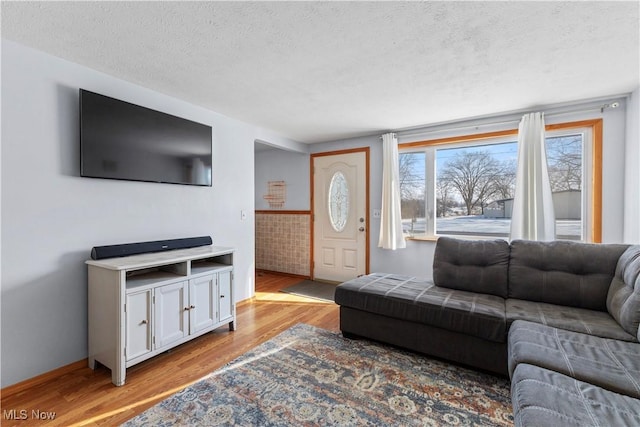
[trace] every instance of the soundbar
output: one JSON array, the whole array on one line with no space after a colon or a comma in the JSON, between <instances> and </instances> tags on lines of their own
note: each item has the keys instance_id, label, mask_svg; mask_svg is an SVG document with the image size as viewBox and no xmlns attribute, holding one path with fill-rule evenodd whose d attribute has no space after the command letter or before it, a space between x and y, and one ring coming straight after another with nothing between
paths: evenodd
<instances>
[{"instance_id":1,"label":"soundbar","mask_svg":"<svg viewBox=\"0 0 640 427\"><path fill-rule=\"evenodd\" d=\"M102 246L93 247L91 251L91 259L96 260L108 258L121 257L145 253L159 252L168 250L181 249L211 245L212 241L211 236L203 236L201 237L196 237L175 239L154 241L131 243Z\"/></svg>"}]
</instances>

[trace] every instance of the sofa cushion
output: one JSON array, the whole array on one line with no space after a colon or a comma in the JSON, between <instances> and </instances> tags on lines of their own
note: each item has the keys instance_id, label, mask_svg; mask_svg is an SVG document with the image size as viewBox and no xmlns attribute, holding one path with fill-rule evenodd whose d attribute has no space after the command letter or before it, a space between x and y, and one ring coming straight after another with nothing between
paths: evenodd
<instances>
[{"instance_id":1,"label":"sofa cushion","mask_svg":"<svg viewBox=\"0 0 640 427\"><path fill-rule=\"evenodd\" d=\"M515 240L511 242L511 256L509 268L508 295L511 298L605 311L608 291L615 272L618 259L629 245L603 244L592 244L564 241L542 242Z\"/></svg>"},{"instance_id":2,"label":"sofa cushion","mask_svg":"<svg viewBox=\"0 0 640 427\"><path fill-rule=\"evenodd\" d=\"M626 426L640 426L640 400L613 392L553 371L522 363L515 368L511 384L511 394L515 426Z\"/></svg>"},{"instance_id":3,"label":"sofa cushion","mask_svg":"<svg viewBox=\"0 0 640 427\"><path fill-rule=\"evenodd\" d=\"M510 377L518 364L525 363L549 369L621 394L640 398L640 343L635 343L598 337L551 327L537 323L518 320L511 325L508 335L508 364Z\"/></svg>"},{"instance_id":4,"label":"sofa cushion","mask_svg":"<svg viewBox=\"0 0 640 427\"><path fill-rule=\"evenodd\" d=\"M628 248L621 256L617 264L615 275L611 283L607 298L607 308L609 312L628 333L637 334L640 341L640 333L639 329L640 323L640 245L635 245Z\"/></svg>"},{"instance_id":5,"label":"sofa cushion","mask_svg":"<svg viewBox=\"0 0 640 427\"><path fill-rule=\"evenodd\" d=\"M435 284L440 287L495 295L506 298L507 292L508 269L510 248L508 243L504 240L486 241L482 240L478 241L464 240L445 237L440 237L437 242L434 256L433 269L433 279Z\"/></svg>"},{"instance_id":6,"label":"sofa cushion","mask_svg":"<svg viewBox=\"0 0 640 427\"><path fill-rule=\"evenodd\" d=\"M506 325L504 299L490 295L454 290L435 286L431 280L390 274L374 273L345 282L336 287L335 302L339 305L403 320L427 324L444 329L498 342L506 342Z\"/></svg>"},{"instance_id":7,"label":"sofa cushion","mask_svg":"<svg viewBox=\"0 0 640 427\"><path fill-rule=\"evenodd\" d=\"M635 342L637 337L628 333L606 312L536 302L514 299L506 299L506 314L508 328L516 320L526 320L576 332L585 333L606 338Z\"/></svg>"}]
</instances>

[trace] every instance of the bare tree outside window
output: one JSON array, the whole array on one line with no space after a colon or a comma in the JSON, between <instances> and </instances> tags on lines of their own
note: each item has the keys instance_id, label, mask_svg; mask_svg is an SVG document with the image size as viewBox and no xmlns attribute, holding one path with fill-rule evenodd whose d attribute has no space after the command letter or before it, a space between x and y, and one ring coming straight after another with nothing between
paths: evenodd
<instances>
[{"instance_id":1,"label":"bare tree outside window","mask_svg":"<svg viewBox=\"0 0 640 427\"><path fill-rule=\"evenodd\" d=\"M401 216L403 220L409 220L408 227L405 227L405 232L412 233L416 232L415 225L419 217L424 219L425 211L425 173L424 169L425 165L425 156L424 152L419 152L415 153L400 153L399 158L399 172L401 200Z\"/></svg>"},{"instance_id":2,"label":"bare tree outside window","mask_svg":"<svg viewBox=\"0 0 640 427\"><path fill-rule=\"evenodd\" d=\"M548 138L546 142L547 158L549 176L553 192L569 190L581 190L582 186L582 135L572 135L564 137Z\"/></svg>"},{"instance_id":3,"label":"bare tree outside window","mask_svg":"<svg viewBox=\"0 0 640 427\"><path fill-rule=\"evenodd\" d=\"M454 194L453 194L455 190L452 184L448 179L444 179L441 175L436 182L436 195L437 211L436 213L437 217L444 217L446 216L454 201Z\"/></svg>"},{"instance_id":4,"label":"bare tree outside window","mask_svg":"<svg viewBox=\"0 0 640 427\"><path fill-rule=\"evenodd\" d=\"M401 199L409 199L417 197L423 197L425 185L424 178L424 153L420 152L416 153L401 153L399 156L399 172ZM422 167L419 166L421 162Z\"/></svg>"},{"instance_id":5,"label":"bare tree outside window","mask_svg":"<svg viewBox=\"0 0 640 427\"><path fill-rule=\"evenodd\" d=\"M447 163L445 167L439 175L439 180L447 180L463 200L466 210L466 215L472 215L477 208L482 209L492 198L496 191L496 182L501 170L501 163L487 150L481 151L462 151L458 153Z\"/></svg>"},{"instance_id":6,"label":"bare tree outside window","mask_svg":"<svg viewBox=\"0 0 640 427\"><path fill-rule=\"evenodd\" d=\"M493 195L499 199L508 199L513 197L515 192L515 184L517 165L516 160L508 160L500 163L500 172L495 177L494 184L493 182L494 190Z\"/></svg>"}]
</instances>

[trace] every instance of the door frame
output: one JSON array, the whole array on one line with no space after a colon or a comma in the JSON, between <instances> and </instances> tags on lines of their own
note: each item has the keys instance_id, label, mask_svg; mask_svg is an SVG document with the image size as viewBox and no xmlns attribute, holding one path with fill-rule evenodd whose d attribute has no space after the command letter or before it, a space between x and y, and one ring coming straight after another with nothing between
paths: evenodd
<instances>
[{"instance_id":1,"label":"door frame","mask_svg":"<svg viewBox=\"0 0 640 427\"><path fill-rule=\"evenodd\" d=\"M362 147L357 148L316 153L310 154L310 208L311 212L310 231L310 279L314 280L315 263L314 244L314 224L315 220L314 197L314 161L316 157L323 157L363 152L365 155L365 247L365 274L369 274L370 270L370 199L369 195L370 191L370 147Z\"/></svg>"}]
</instances>

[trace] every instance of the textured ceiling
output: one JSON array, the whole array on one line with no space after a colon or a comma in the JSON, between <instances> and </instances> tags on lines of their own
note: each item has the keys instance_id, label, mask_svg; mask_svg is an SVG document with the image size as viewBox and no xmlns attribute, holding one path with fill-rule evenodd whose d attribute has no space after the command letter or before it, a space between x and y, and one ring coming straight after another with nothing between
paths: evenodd
<instances>
[{"instance_id":1,"label":"textured ceiling","mask_svg":"<svg viewBox=\"0 0 640 427\"><path fill-rule=\"evenodd\" d=\"M639 2L511 2L2 2L2 37L15 41L240 120L270 129L294 140L311 143L559 103L627 93L639 87Z\"/></svg>"}]
</instances>

